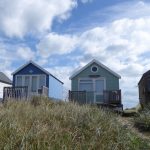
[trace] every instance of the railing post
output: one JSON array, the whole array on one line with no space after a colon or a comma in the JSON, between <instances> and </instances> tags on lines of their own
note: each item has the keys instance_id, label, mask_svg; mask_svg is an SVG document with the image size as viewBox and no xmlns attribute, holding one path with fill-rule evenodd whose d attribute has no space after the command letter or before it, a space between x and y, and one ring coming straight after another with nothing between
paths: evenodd
<instances>
[{"instance_id":1,"label":"railing post","mask_svg":"<svg viewBox=\"0 0 150 150\"><path fill-rule=\"evenodd\" d=\"M70 102L70 89L69 91L69 98L68 96Z\"/></svg>"}]
</instances>

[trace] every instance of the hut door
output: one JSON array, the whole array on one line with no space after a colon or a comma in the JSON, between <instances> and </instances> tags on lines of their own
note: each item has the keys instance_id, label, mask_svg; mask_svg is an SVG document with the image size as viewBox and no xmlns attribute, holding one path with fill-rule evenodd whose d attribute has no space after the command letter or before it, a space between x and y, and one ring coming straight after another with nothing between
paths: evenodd
<instances>
[{"instance_id":1,"label":"hut door","mask_svg":"<svg viewBox=\"0 0 150 150\"><path fill-rule=\"evenodd\" d=\"M38 91L38 83L37 85L38 77L36 76L32 76L31 81L31 95L37 95Z\"/></svg>"},{"instance_id":2,"label":"hut door","mask_svg":"<svg viewBox=\"0 0 150 150\"><path fill-rule=\"evenodd\" d=\"M103 103L103 91L105 88L105 80L103 79L95 79L95 93L94 97L95 103Z\"/></svg>"}]
</instances>

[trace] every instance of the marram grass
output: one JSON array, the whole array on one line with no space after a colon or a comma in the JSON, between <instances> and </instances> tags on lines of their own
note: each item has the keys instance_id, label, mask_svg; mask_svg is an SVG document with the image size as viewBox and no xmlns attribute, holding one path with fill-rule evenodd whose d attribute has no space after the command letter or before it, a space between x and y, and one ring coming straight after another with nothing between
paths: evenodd
<instances>
[{"instance_id":1,"label":"marram grass","mask_svg":"<svg viewBox=\"0 0 150 150\"><path fill-rule=\"evenodd\" d=\"M37 97L31 101L25 102L10 101L5 104L0 105L0 149L9 150L32 150L30 149L45 150L50 149L58 150L62 149L67 150L116 150L135 150L147 148L148 146L147 144L124 128L117 122L116 116L107 111L86 105L80 106L76 104L71 103L55 102L48 100L44 98L41 99Z\"/></svg>"}]
</instances>

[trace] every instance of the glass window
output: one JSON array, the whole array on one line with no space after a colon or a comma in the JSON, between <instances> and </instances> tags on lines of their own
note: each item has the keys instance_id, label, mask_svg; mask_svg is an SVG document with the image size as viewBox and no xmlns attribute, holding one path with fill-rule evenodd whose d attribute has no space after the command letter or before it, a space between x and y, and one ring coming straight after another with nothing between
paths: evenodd
<instances>
[{"instance_id":1,"label":"glass window","mask_svg":"<svg viewBox=\"0 0 150 150\"><path fill-rule=\"evenodd\" d=\"M16 86L22 86L22 76L17 76Z\"/></svg>"},{"instance_id":2,"label":"glass window","mask_svg":"<svg viewBox=\"0 0 150 150\"><path fill-rule=\"evenodd\" d=\"M37 77L36 76L32 76L32 84L31 88L32 92L36 92L37 90Z\"/></svg>"},{"instance_id":3,"label":"glass window","mask_svg":"<svg viewBox=\"0 0 150 150\"><path fill-rule=\"evenodd\" d=\"M95 83L95 92L100 93L102 93L104 89L104 80L96 80Z\"/></svg>"},{"instance_id":4,"label":"glass window","mask_svg":"<svg viewBox=\"0 0 150 150\"><path fill-rule=\"evenodd\" d=\"M25 84L23 85L28 86L29 86L30 82L30 77L29 76L25 76Z\"/></svg>"},{"instance_id":5,"label":"glass window","mask_svg":"<svg viewBox=\"0 0 150 150\"><path fill-rule=\"evenodd\" d=\"M93 91L93 83L80 83L79 86L79 91Z\"/></svg>"},{"instance_id":6,"label":"glass window","mask_svg":"<svg viewBox=\"0 0 150 150\"><path fill-rule=\"evenodd\" d=\"M39 88L41 89L42 86L46 86L46 78L45 80L46 76L45 75L41 75L39 78Z\"/></svg>"},{"instance_id":7,"label":"glass window","mask_svg":"<svg viewBox=\"0 0 150 150\"><path fill-rule=\"evenodd\" d=\"M92 66L91 69L93 73L94 71L94 73L98 71L98 67L96 66Z\"/></svg>"}]
</instances>

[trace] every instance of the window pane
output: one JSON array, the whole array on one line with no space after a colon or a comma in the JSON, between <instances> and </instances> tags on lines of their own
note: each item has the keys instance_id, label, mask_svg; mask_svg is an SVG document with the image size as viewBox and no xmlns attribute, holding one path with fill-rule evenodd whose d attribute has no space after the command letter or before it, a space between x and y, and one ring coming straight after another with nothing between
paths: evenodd
<instances>
[{"instance_id":1,"label":"window pane","mask_svg":"<svg viewBox=\"0 0 150 150\"><path fill-rule=\"evenodd\" d=\"M104 80L96 80L95 85L95 92L102 93L104 89Z\"/></svg>"},{"instance_id":2,"label":"window pane","mask_svg":"<svg viewBox=\"0 0 150 150\"><path fill-rule=\"evenodd\" d=\"M22 86L22 76L18 76L17 79L16 86Z\"/></svg>"},{"instance_id":3,"label":"window pane","mask_svg":"<svg viewBox=\"0 0 150 150\"><path fill-rule=\"evenodd\" d=\"M46 81L45 77L47 77L45 75L41 75L39 79L39 88L43 87L41 86L46 86Z\"/></svg>"},{"instance_id":4,"label":"window pane","mask_svg":"<svg viewBox=\"0 0 150 150\"><path fill-rule=\"evenodd\" d=\"M29 76L25 76L25 84L23 85L28 86L29 86L30 82L29 79L31 78Z\"/></svg>"},{"instance_id":5,"label":"window pane","mask_svg":"<svg viewBox=\"0 0 150 150\"><path fill-rule=\"evenodd\" d=\"M31 87L32 92L36 92L37 90L37 78L38 77L34 76L32 78L32 89Z\"/></svg>"},{"instance_id":6,"label":"window pane","mask_svg":"<svg viewBox=\"0 0 150 150\"><path fill-rule=\"evenodd\" d=\"M82 91L93 91L93 83L80 83L79 86L79 90Z\"/></svg>"}]
</instances>

